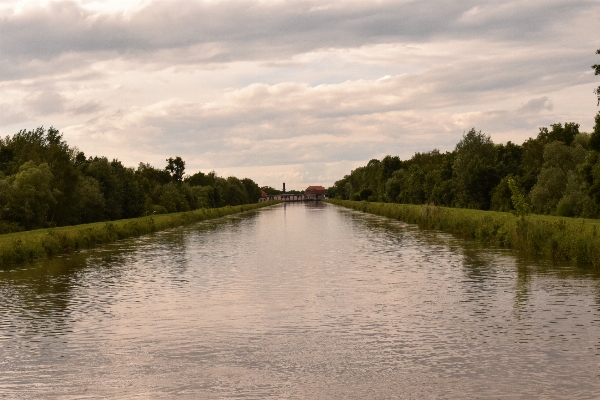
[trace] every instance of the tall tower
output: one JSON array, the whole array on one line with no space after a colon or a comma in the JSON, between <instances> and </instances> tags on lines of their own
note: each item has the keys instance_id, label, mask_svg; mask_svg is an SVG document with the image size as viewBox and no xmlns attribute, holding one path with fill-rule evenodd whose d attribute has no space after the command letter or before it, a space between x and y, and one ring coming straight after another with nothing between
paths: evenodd
<instances>
[{"instance_id":1,"label":"tall tower","mask_svg":"<svg viewBox=\"0 0 600 400\"><path fill-rule=\"evenodd\" d=\"M283 193L287 192L286 191L285 186L285 181L283 184Z\"/></svg>"}]
</instances>

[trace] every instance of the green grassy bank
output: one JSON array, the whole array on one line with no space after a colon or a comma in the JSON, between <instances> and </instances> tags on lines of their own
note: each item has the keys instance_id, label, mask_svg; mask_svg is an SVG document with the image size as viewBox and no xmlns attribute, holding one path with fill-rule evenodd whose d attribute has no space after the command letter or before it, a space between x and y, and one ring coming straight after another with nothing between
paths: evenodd
<instances>
[{"instance_id":1,"label":"green grassy bank","mask_svg":"<svg viewBox=\"0 0 600 400\"><path fill-rule=\"evenodd\" d=\"M237 206L229 206L211 209L203 209L187 212L155 215L146 217L63 227L22 232L0 235L0 267L8 267L26 261L93 247L118 240L142 235L166 229L252 210L275 204L279 201L273 201Z\"/></svg>"},{"instance_id":2,"label":"green grassy bank","mask_svg":"<svg viewBox=\"0 0 600 400\"><path fill-rule=\"evenodd\" d=\"M572 260L585 263L590 263L596 266L600 266L600 220L558 217L541 215L532 215L522 218L509 213L419 205L362 202L330 199L325 201L329 203L418 225L423 228L436 229L463 237L478 240L482 242L506 247L534 254L545 255L562 260Z\"/></svg>"}]
</instances>

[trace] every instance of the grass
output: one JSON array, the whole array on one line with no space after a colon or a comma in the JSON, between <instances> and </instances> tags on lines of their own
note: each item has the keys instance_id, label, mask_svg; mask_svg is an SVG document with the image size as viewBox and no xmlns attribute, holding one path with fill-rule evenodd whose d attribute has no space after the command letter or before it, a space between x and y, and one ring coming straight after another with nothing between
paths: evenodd
<instances>
[{"instance_id":1,"label":"grass","mask_svg":"<svg viewBox=\"0 0 600 400\"><path fill-rule=\"evenodd\" d=\"M249 211L279 203L278 201L274 201L236 206L228 206L220 208L203 209L187 212L156 215L145 217L87 224L6 234L0 235L0 267L6 268L16 264L32 260L89 248L127 238L139 236L166 229L206 220L219 218L227 215Z\"/></svg>"},{"instance_id":2,"label":"grass","mask_svg":"<svg viewBox=\"0 0 600 400\"><path fill-rule=\"evenodd\" d=\"M463 237L539 255L544 255L561 260L571 260L600 266L600 221L593 219L570 218L540 215L531 215L524 217L519 217L509 213L420 205L363 202L329 199L329 203L418 225L423 228L436 229Z\"/></svg>"}]
</instances>

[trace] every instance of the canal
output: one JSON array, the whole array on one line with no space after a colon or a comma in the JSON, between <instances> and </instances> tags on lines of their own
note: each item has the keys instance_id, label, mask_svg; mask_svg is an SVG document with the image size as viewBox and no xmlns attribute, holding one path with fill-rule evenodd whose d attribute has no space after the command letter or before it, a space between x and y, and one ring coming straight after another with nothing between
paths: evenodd
<instances>
[{"instance_id":1,"label":"canal","mask_svg":"<svg viewBox=\"0 0 600 400\"><path fill-rule=\"evenodd\" d=\"M312 399L465 398L597 398L600 388L600 274L590 267L554 263L550 260L529 258L504 249L488 248L438 232L419 230L414 226L325 204L281 204L250 213L166 231L88 251L0 271L0 398L308 398Z\"/></svg>"}]
</instances>

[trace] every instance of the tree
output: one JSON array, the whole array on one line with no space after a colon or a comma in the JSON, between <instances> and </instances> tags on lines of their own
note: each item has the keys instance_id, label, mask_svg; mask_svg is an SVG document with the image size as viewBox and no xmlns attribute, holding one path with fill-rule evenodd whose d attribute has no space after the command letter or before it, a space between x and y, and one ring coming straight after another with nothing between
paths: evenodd
<instances>
[{"instance_id":1,"label":"tree","mask_svg":"<svg viewBox=\"0 0 600 400\"><path fill-rule=\"evenodd\" d=\"M184 193L180 190L180 186L173 182L171 182L161 187L161 193L159 199L159 205L165 207L169 213L180 212L185 211L189 211L190 208Z\"/></svg>"},{"instance_id":2,"label":"tree","mask_svg":"<svg viewBox=\"0 0 600 400\"><path fill-rule=\"evenodd\" d=\"M182 183L185 169L185 162L178 155L175 159L171 158L166 160L168 164L164 169L169 172L172 177L174 182L178 183Z\"/></svg>"},{"instance_id":3,"label":"tree","mask_svg":"<svg viewBox=\"0 0 600 400\"><path fill-rule=\"evenodd\" d=\"M75 215L77 219L77 223L89 223L98 221L102 221L105 217L104 212L106 206L104 197L97 180L88 176L80 178L76 189L77 205L77 210Z\"/></svg>"},{"instance_id":4,"label":"tree","mask_svg":"<svg viewBox=\"0 0 600 400\"><path fill-rule=\"evenodd\" d=\"M516 215L523 217L527 216L531 211L530 207L527 203L516 182L511 176L507 181L509 187L512 195L511 198Z\"/></svg>"},{"instance_id":5,"label":"tree","mask_svg":"<svg viewBox=\"0 0 600 400\"><path fill-rule=\"evenodd\" d=\"M593 132L590 139L590 147L594 150L600 152L600 112L598 112L595 118L595 124ZM596 64L591 67L594 69L595 75L600 75L600 64ZM597 95L598 101L597 105L600 105L600 86L598 86L594 92ZM595 53L600 55L600 48Z\"/></svg>"},{"instance_id":6,"label":"tree","mask_svg":"<svg viewBox=\"0 0 600 400\"><path fill-rule=\"evenodd\" d=\"M243 178L241 182L246 190L250 202L258 202L258 201L261 197L261 190L259 186L251 179L247 178Z\"/></svg>"},{"instance_id":7,"label":"tree","mask_svg":"<svg viewBox=\"0 0 600 400\"><path fill-rule=\"evenodd\" d=\"M276 195L281 193L281 191L273 188L269 186L264 186L260 188L263 191L268 195Z\"/></svg>"},{"instance_id":8,"label":"tree","mask_svg":"<svg viewBox=\"0 0 600 400\"><path fill-rule=\"evenodd\" d=\"M185 181L192 186L214 186L215 182L216 175L214 171L212 171L206 174L198 172L186 178Z\"/></svg>"},{"instance_id":9,"label":"tree","mask_svg":"<svg viewBox=\"0 0 600 400\"><path fill-rule=\"evenodd\" d=\"M491 194L493 189L499 182L495 167L496 152L496 148L489 135L484 134L480 131L478 132L473 128L467 134L463 135L463 139L455 146L456 158L453 165L453 179L455 183L456 197L456 205L460 207L482 209L489 209L491 201Z\"/></svg>"},{"instance_id":10,"label":"tree","mask_svg":"<svg viewBox=\"0 0 600 400\"><path fill-rule=\"evenodd\" d=\"M591 65L595 72L595 75L600 75L600 64ZM600 86L598 86L595 90L594 92L597 96L598 97L598 101L597 105L600 105ZM596 54L600 55L600 50L599 48L596 52Z\"/></svg>"},{"instance_id":11,"label":"tree","mask_svg":"<svg viewBox=\"0 0 600 400\"><path fill-rule=\"evenodd\" d=\"M562 123L551 124L551 128L550 132L546 127L540 128L540 132L537 138L545 144L555 141L560 141L566 144L566 145L570 145L575 137L579 132L579 124L572 122L566 122L563 128Z\"/></svg>"},{"instance_id":12,"label":"tree","mask_svg":"<svg viewBox=\"0 0 600 400\"><path fill-rule=\"evenodd\" d=\"M398 199L401 203L418 204L422 204L426 201L425 184L425 174L420 166L416 164L412 164L405 173L401 191Z\"/></svg>"},{"instance_id":13,"label":"tree","mask_svg":"<svg viewBox=\"0 0 600 400\"><path fill-rule=\"evenodd\" d=\"M537 180L537 182L530 193L531 201L533 207L536 212L548 214L555 213L558 204L561 199L566 194L567 184L569 180L569 171L575 171L578 165L585 161L587 153L579 144L575 147L565 145L563 142L555 141L544 146L544 163ZM575 187L575 183L572 181L571 188Z\"/></svg>"},{"instance_id":14,"label":"tree","mask_svg":"<svg viewBox=\"0 0 600 400\"><path fill-rule=\"evenodd\" d=\"M599 111L595 117L595 123L592 134L590 135L589 144L590 149L600 152L600 113Z\"/></svg>"},{"instance_id":15,"label":"tree","mask_svg":"<svg viewBox=\"0 0 600 400\"><path fill-rule=\"evenodd\" d=\"M9 218L17 222L27 229L47 226L47 221L48 211L56 202L55 198L58 192L52 190L50 183L52 179L52 174L49 166L45 163L36 166L33 161L28 161L19 167L19 172L15 175L10 190L9 188L8 214Z\"/></svg>"}]
</instances>

